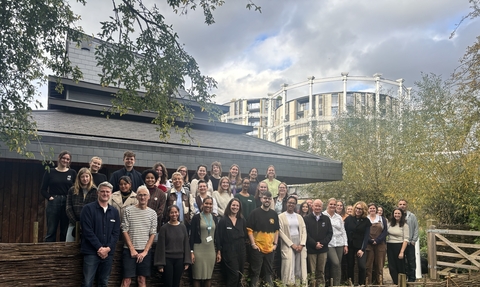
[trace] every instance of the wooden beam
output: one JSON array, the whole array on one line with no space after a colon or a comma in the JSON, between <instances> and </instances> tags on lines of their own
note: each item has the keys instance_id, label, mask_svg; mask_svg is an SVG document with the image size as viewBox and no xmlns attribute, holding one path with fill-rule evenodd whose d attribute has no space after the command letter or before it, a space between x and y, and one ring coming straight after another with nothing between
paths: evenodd
<instances>
[{"instance_id":1,"label":"wooden beam","mask_svg":"<svg viewBox=\"0 0 480 287\"><path fill-rule=\"evenodd\" d=\"M453 243L449 240L447 239L443 236L439 234L435 234L436 238L437 237L449 245L449 246L462 255L466 258L472 263L479 268L480 268L480 263L478 262L471 256L458 247Z\"/></svg>"},{"instance_id":2,"label":"wooden beam","mask_svg":"<svg viewBox=\"0 0 480 287\"><path fill-rule=\"evenodd\" d=\"M459 264L454 263L439 261L437 261L437 265L442 266L446 266L454 268L461 268L466 269L479 271L480 269L480 268L471 265Z\"/></svg>"}]
</instances>

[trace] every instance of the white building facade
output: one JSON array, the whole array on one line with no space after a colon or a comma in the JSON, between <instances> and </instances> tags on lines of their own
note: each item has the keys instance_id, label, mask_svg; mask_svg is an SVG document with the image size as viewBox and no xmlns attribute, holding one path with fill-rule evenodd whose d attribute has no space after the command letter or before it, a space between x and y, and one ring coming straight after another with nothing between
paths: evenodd
<instances>
[{"instance_id":1,"label":"white building facade","mask_svg":"<svg viewBox=\"0 0 480 287\"><path fill-rule=\"evenodd\" d=\"M290 85L284 84L277 92L270 94L266 98L244 99L233 100L229 103L230 111L222 116L223 122L254 126L254 131L250 135L295 148L297 148L305 141L311 140L314 129L329 129L331 121L338 115L354 111L374 112L382 114L389 112L401 112L402 106L410 100L411 88L404 87L404 79L392 80L384 79L381 74L376 74L371 77L359 76L348 76L348 73L342 73L340 77L321 78L309 77L306 81ZM318 88L325 84L336 85L342 85L343 89L332 92L323 92ZM354 84L352 90L347 89L350 83ZM362 89L355 90L358 86Z\"/></svg>"}]
</instances>

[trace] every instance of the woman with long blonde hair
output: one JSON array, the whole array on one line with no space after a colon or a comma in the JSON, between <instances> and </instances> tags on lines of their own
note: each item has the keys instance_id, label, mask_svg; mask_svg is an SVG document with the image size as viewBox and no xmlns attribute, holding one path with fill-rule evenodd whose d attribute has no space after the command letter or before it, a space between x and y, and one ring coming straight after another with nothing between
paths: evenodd
<instances>
[{"instance_id":1,"label":"woman with long blonde hair","mask_svg":"<svg viewBox=\"0 0 480 287\"><path fill-rule=\"evenodd\" d=\"M69 225L67 231L66 238L66 242L74 242L77 235L74 232L76 226L76 222L80 222L80 215L84 205L93 202L97 201L97 189L94 183L92 174L89 169L84 167L80 169L77 175L74 186L69 189L67 197L66 210L67 216L69 220Z\"/></svg>"},{"instance_id":2,"label":"woman with long blonde hair","mask_svg":"<svg viewBox=\"0 0 480 287\"><path fill-rule=\"evenodd\" d=\"M230 189L230 182L228 178L229 177L222 177L219 182L218 190L215 190L212 195L212 197L216 200L218 209L218 214L219 216L223 216L227 206L230 201L233 197L233 195Z\"/></svg>"}]
</instances>

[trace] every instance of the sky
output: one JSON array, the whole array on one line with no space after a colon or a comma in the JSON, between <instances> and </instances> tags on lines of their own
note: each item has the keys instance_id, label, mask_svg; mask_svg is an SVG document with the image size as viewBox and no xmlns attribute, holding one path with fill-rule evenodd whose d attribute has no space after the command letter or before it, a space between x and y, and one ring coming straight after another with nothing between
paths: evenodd
<instances>
[{"instance_id":1,"label":"sky","mask_svg":"<svg viewBox=\"0 0 480 287\"><path fill-rule=\"evenodd\" d=\"M144 3L155 3L164 13L166 23L171 23L186 51L196 59L203 74L214 77L218 83L218 89L211 91L216 95L215 102L222 104L234 99L264 97L279 90L281 85L301 82L312 76L318 78L339 76L341 72L347 72L352 76L371 76L376 73L381 73L383 78L395 80L403 77L405 86L415 88L415 82L421 80L421 73L433 73L447 77L454 71L467 46L473 44L480 31L480 19L465 21L456 32L454 38L449 37L462 17L470 12L468 0L385 0L379 1L353 0L253 0L261 7L262 13L246 9L247 0L226 0L225 4L214 11L215 25L205 25L202 10L190 11L185 15L174 14L164 0L144 0ZM111 15L112 1L90 1L85 7L72 3L75 12L83 16L80 24L87 34L97 34L101 28L99 22ZM362 83L349 83L350 88L365 89ZM341 90L341 83L336 87L320 87L327 90Z\"/></svg>"}]
</instances>

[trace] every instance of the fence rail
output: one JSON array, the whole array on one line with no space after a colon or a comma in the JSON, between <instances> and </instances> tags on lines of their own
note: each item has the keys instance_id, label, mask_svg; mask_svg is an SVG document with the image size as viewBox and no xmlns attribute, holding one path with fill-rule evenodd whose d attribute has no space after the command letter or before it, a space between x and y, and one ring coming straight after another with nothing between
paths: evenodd
<instances>
[{"instance_id":1,"label":"fence rail","mask_svg":"<svg viewBox=\"0 0 480 287\"><path fill-rule=\"evenodd\" d=\"M450 235L463 236L471 236L480 237L480 231L451 230L449 229L436 229L435 222L434 220L428 220L427 238L429 278L434 280L438 279L439 274L440 275L448 276L453 269L462 269L467 270L480 271L480 244L476 244L457 242L453 242L453 239L445 237ZM437 247L441 246L444 249L451 249L449 250L437 251ZM438 256L446 259L444 260L438 260Z\"/></svg>"}]
</instances>

